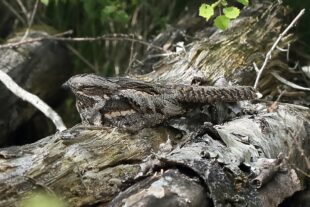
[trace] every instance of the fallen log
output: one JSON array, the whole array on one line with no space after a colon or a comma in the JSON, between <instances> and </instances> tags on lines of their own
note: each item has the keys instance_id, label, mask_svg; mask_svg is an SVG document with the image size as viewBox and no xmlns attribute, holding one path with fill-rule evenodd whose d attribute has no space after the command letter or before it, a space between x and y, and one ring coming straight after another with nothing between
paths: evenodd
<instances>
[{"instance_id":1,"label":"fallen log","mask_svg":"<svg viewBox=\"0 0 310 207\"><path fill-rule=\"evenodd\" d=\"M185 139L180 139L180 135L169 129L145 129L135 135L120 133L116 129L106 128L86 128L81 125L56 134L29 145L0 149L0 206L14 206L20 198L36 188L62 195L64 199L74 206L89 205L100 201L105 203L111 200L121 191L128 188L123 194L134 188L146 179L152 179L153 172L149 169L180 169L178 173L174 171L166 173L173 177L184 176L185 180L196 179L196 187L200 189L198 194L206 191L206 199L202 199L196 206L200 205L210 199L217 206L232 203L237 206L276 206L287 197L304 188L304 176L294 169L306 170L304 161L300 159L300 153L294 145L309 147L309 109L283 104L276 112L268 113L263 112L255 116L249 115L215 127L222 140L216 140L207 134L191 137L185 144L177 145ZM268 163L264 167L258 164L260 160L269 159L276 159L279 153L284 153L285 159L280 163L284 165L270 176L266 182L259 185L254 180L258 178L263 169L272 170L273 165ZM116 199L111 203L117 206L130 202L132 194L125 199ZM163 191L163 196L157 199L171 199L164 189L158 189ZM197 194L193 194L190 201L194 203ZM165 179L158 175L156 179ZM152 192L148 192L148 196L152 196ZM131 202L131 207L136 204ZM258 171L256 175L251 173ZM303 149L308 152L308 148Z\"/></svg>"},{"instance_id":2,"label":"fallen log","mask_svg":"<svg viewBox=\"0 0 310 207\"><path fill-rule=\"evenodd\" d=\"M218 119L218 124L190 126L191 117L181 117L167 126L160 126L153 128L146 128L134 134L126 133L115 128L105 127L88 127L80 125L24 146L4 148L0 150L0 206L15 206L34 189L38 189L59 195L72 206L95 205L126 206L170 206L176 204L180 206L278 206L284 199L306 187L306 174L309 169L305 157L309 156L309 118L310 112L307 107L289 104L278 104L271 106L263 102L254 104L242 103L242 109L257 112L228 119L220 119L222 110L212 115ZM252 61L257 58L258 65L263 60L262 55L276 38L275 31L281 31L285 26L285 7L265 2L245 11L243 19L235 22L231 30L220 33L216 32L209 38L189 44L187 52L163 59L157 64L160 68L149 74L137 76L143 80L174 83L190 83L198 76L212 84L224 77L228 81L241 84L254 83ZM279 83L265 75L259 89L266 89L265 94L271 95ZM287 65L280 52L276 51L271 60L270 70ZM283 40L289 41L296 39L291 35ZM219 49L225 42L225 53ZM239 23L245 28L238 33ZM239 42L247 37L243 47ZM210 39L217 44L204 47L212 43ZM220 40L225 37L229 37L227 41ZM181 123L186 119L190 123ZM258 46L257 40L262 44Z\"/></svg>"},{"instance_id":3,"label":"fallen log","mask_svg":"<svg viewBox=\"0 0 310 207\"><path fill-rule=\"evenodd\" d=\"M308 108L301 109L291 105L280 105L278 111L273 113L263 113L256 116L246 116L232 121L220 126L215 126L222 140L215 140L207 134L192 139L181 147L176 148L167 154L158 154L157 168L168 169L178 168L189 179L193 177L200 178L200 185L206 188L193 195L189 193L175 193L174 197L171 197L170 191L181 192L184 186L169 185L165 182L179 182L175 177L179 176L180 172L168 172L154 180L154 176L143 182L150 182L147 187L137 188L141 182L132 186L118 196L112 201L111 206L155 206L159 203L168 204L163 206L167 206L173 202L181 201L188 196L187 202L181 203L177 206L207 206L206 201L211 199L214 206L232 205L237 206L278 206L284 199L305 188L305 176L295 169L306 169L304 160L300 160L300 153L297 149L294 154L295 144L305 146L309 145L309 118L310 112ZM195 196L200 195L204 190L206 198L198 201ZM275 163L280 152L284 154L285 158ZM309 147L304 147L305 151L309 152ZM158 197L158 191L163 193ZM297 136L292 138L293 134Z\"/></svg>"}]
</instances>

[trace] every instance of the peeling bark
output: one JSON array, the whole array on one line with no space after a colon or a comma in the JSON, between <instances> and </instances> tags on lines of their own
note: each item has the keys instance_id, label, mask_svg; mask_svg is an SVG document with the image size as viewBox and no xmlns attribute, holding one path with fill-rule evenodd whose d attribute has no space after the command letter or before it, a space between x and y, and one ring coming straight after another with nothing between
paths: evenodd
<instances>
[{"instance_id":1,"label":"peeling bark","mask_svg":"<svg viewBox=\"0 0 310 207\"><path fill-rule=\"evenodd\" d=\"M280 104L268 113L268 105L264 103L251 103L243 102L241 107L246 111L256 111L256 113L223 119L216 125L195 125L191 117L178 118L186 123L170 124L176 128L165 126L144 129L135 134L124 133L112 128L105 128L78 126L45 138L32 144L0 149L0 206L15 206L22 196L27 196L33 189L40 189L58 194L72 206L92 205L111 206L173 206L277 206L286 198L306 187L306 177L302 172L309 171L298 147L302 146L306 156L309 156L310 139L310 112L309 108L291 104ZM197 76L205 78L211 83L216 83L223 77L228 81L244 85L254 83L255 73L252 64L253 60L260 62L264 53L276 38L278 33L285 27L286 8L265 1L257 7L247 9L239 20L235 21L231 29L221 33L206 29L197 33L197 37L210 35L207 38L187 45L187 52L160 60L155 71L138 77L145 80L174 83L191 83ZM261 88L265 94L273 95L278 83L267 75L263 76ZM276 52L272 57L269 70L287 66L280 53ZM290 34L284 41L290 41L296 39ZM212 116L221 117L224 111L219 111ZM230 105L229 108L233 110L238 107Z\"/></svg>"},{"instance_id":2,"label":"peeling bark","mask_svg":"<svg viewBox=\"0 0 310 207\"><path fill-rule=\"evenodd\" d=\"M278 111L273 113L262 113L256 116L245 116L224 124L215 126L222 140L215 140L207 134L195 137L179 139L180 135L164 128L160 130L146 129L135 135L119 133L116 129L85 128L80 126L61 132L32 144L19 147L4 148L0 152L0 178L1 206L14 206L20 197L25 195L34 189L51 190L57 194L62 195L68 202L74 206L96 203L100 201L105 203L111 200L121 191L128 188L124 193L129 195L125 200L113 201L111 205L116 206L124 202L128 202L135 206L134 202L126 199L134 199L133 195L127 192L136 189L136 193L141 194L138 190L145 177L151 176L158 169L179 169L181 174L174 170L167 172L170 176L183 177L185 183L192 178L196 180L192 187L200 189L198 194L188 195L189 200L196 200L196 196L201 198L200 194L206 190L206 199L202 199L198 206L210 199L217 206L222 206L230 203L236 206L276 206L287 197L304 188L304 177L291 167L290 163L299 164L298 169L306 170L298 151L294 150L294 143L287 130L298 133L299 143L303 146L309 147L309 109L299 109L291 105L280 105ZM284 162L285 170L274 173L264 185L258 188L252 185L252 180L265 169L271 166L258 167L259 160L264 158L275 159L280 152L290 157ZM171 197L164 191L163 200ZM184 145L175 145L185 140L188 140ZM168 138L172 140L172 144L169 149ZM157 180L149 182L148 186L152 185ZM187 199L182 194L178 199ZM166 179L158 175L156 179ZM186 206L186 202L181 205ZM148 163L149 167L145 167Z\"/></svg>"}]
</instances>

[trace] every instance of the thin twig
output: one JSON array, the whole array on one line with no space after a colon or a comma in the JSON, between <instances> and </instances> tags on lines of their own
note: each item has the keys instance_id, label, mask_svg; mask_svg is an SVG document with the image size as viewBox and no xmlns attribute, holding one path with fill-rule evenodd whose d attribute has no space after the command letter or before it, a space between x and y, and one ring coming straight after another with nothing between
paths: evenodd
<instances>
[{"instance_id":1,"label":"thin twig","mask_svg":"<svg viewBox=\"0 0 310 207\"><path fill-rule=\"evenodd\" d=\"M307 91L310 91L310 88L307 88L296 84L287 80L282 77L277 73L273 72L270 73L278 80L284 84L285 84L295 89Z\"/></svg>"},{"instance_id":2,"label":"thin twig","mask_svg":"<svg viewBox=\"0 0 310 207\"><path fill-rule=\"evenodd\" d=\"M158 46L152 44L145 41L129 37L127 35L123 34L113 34L111 35L104 35L97 37L80 37L72 38L58 37L56 36L60 36L60 35L48 37L33 38L33 39L26 40L22 42L8 43L9 44L0 45L0 49L10 48L19 46L21 45L30 43L47 39L55 40L59 41L78 42L92 41L103 40L122 40L135 42L148 46L153 47L159 50L165 51L164 49Z\"/></svg>"},{"instance_id":3,"label":"thin twig","mask_svg":"<svg viewBox=\"0 0 310 207\"><path fill-rule=\"evenodd\" d=\"M276 46L277 49L282 52L287 52L289 50L287 49L281 48L280 46Z\"/></svg>"},{"instance_id":4,"label":"thin twig","mask_svg":"<svg viewBox=\"0 0 310 207\"><path fill-rule=\"evenodd\" d=\"M177 52L169 52L167 53L157 54L149 55L145 58L147 59L151 59L161 57L166 57L174 55L181 54Z\"/></svg>"},{"instance_id":5,"label":"thin twig","mask_svg":"<svg viewBox=\"0 0 310 207\"><path fill-rule=\"evenodd\" d=\"M275 111L277 107L278 103L283 95L285 92L286 94L286 90L285 90L281 91L281 92L277 98L271 105L271 106L267 108L267 110L269 113Z\"/></svg>"},{"instance_id":6,"label":"thin twig","mask_svg":"<svg viewBox=\"0 0 310 207\"><path fill-rule=\"evenodd\" d=\"M287 58L286 56L288 62L290 59L290 43L288 43L287 54L286 52L287 56Z\"/></svg>"},{"instance_id":7,"label":"thin twig","mask_svg":"<svg viewBox=\"0 0 310 207\"><path fill-rule=\"evenodd\" d=\"M95 69L97 68L92 64L84 57L74 48L69 45L67 45L67 48L75 55L83 62L92 70L95 72L99 72Z\"/></svg>"},{"instance_id":8,"label":"thin twig","mask_svg":"<svg viewBox=\"0 0 310 207\"><path fill-rule=\"evenodd\" d=\"M292 163L288 163L292 166L293 166L293 168L305 176L308 176L306 177L310 178L310 174L306 172L305 171L300 169L301 168L298 168L296 164Z\"/></svg>"},{"instance_id":9,"label":"thin twig","mask_svg":"<svg viewBox=\"0 0 310 207\"><path fill-rule=\"evenodd\" d=\"M0 49L4 49L17 47L22 45L31 43L44 40L50 38L50 39L59 37L61 36L70 35L74 32L71 30L66 31L61 33L58 33L50 37L46 37L32 38L28 38L27 40L14 42L10 42L6 44L0 45Z\"/></svg>"},{"instance_id":10,"label":"thin twig","mask_svg":"<svg viewBox=\"0 0 310 207\"><path fill-rule=\"evenodd\" d=\"M23 3L22 4L21 0L16 0L18 4L21 9L21 11L22 11L24 15L27 20L27 24L29 24L29 19L27 10Z\"/></svg>"},{"instance_id":11,"label":"thin twig","mask_svg":"<svg viewBox=\"0 0 310 207\"><path fill-rule=\"evenodd\" d=\"M131 42L130 53L130 55L128 65L125 71L125 74L128 74L130 70L132 64L134 60L134 55L135 57L134 52L134 42Z\"/></svg>"},{"instance_id":12,"label":"thin twig","mask_svg":"<svg viewBox=\"0 0 310 207\"><path fill-rule=\"evenodd\" d=\"M264 61L263 64L259 70L255 81L254 88L256 89L258 85L258 83L263 72L267 64L269 59L271 59L271 54L276 47L280 41L286 34L294 25L303 14L304 14L305 10L306 9L302 9L299 13L288 26L279 36L274 43L270 49L267 53Z\"/></svg>"},{"instance_id":13,"label":"thin twig","mask_svg":"<svg viewBox=\"0 0 310 207\"><path fill-rule=\"evenodd\" d=\"M13 81L11 77L1 70L0 71L0 81L12 92L17 96L25 101L29 102L30 103L35 107L38 109L47 117L53 122L57 129L57 130L62 131L66 129L66 127L63 122L61 118L57 113L38 97L37 96L30 93L23 89Z\"/></svg>"},{"instance_id":14,"label":"thin twig","mask_svg":"<svg viewBox=\"0 0 310 207\"><path fill-rule=\"evenodd\" d=\"M2 3L14 14L17 18L18 19L24 24L26 24L25 20L21 17L17 11L5 0L3 0Z\"/></svg>"},{"instance_id":15,"label":"thin twig","mask_svg":"<svg viewBox=\"0 0 310 207\"><path fill-rule=\"evenodd\" d=\"M289 70L293 70L293 71L297 69L299 66L299 61L297 61L293 64L295 65L292 67L289 66L288 68Z\"/></svg>"},{"instance_id":16,"label":"thin twig","mask_svg":"<svg viewBox=\"0 0 310 207\"><path fill-rule=\"evenodd\" d=\"M258 74L259 70L255 62L253 62L253 66L256 72L257 72Z\"/></svg>"},{"instance_id":17,"label":"thin twig","mask_svg":"<svg viewBox=\"0 0 310 207\"><path fill-rule=\"evenodd\" d=\"M39 0L36 0L33 10L31 14L28 26L30 27L33 23L35 15L37 11Z\"/></svg>"},{"instance_id":18,"label":"thin twig","mask_svg":"<svg viewBox=\"0 0 310 207\"><path fill-rule=\"evenodd\" d=\"M34 18L36 13L39 1L40 0L36 0L33 10L31 14L30 19L28 19L28 25L26 31L24 35L21 39L20 42L23 42L27 37L29 33L31 27L33 23Z\"/></svg>"},{"instance_id":19,"label":"thin twig","mask_svg":"<svg viewBox=\"0 0 310 207\"><path fill-rule=\"evenodd\" d=\"M167 51L162 48L162 47L146 42L146 41L131 37L125 34L107 34L109 35L104 35L96 37L79 37L71 38L54 36L46 37L35 38L23 41L24 42L7 43L9 44L0 45L0 49L10 48L19 46L21 45L30 43L40 41L47 39L70 42L87 42L103 40L112 40L130 41L138 43L146 46L155 48L162 51Z\"/></svg>"}]
</instances>

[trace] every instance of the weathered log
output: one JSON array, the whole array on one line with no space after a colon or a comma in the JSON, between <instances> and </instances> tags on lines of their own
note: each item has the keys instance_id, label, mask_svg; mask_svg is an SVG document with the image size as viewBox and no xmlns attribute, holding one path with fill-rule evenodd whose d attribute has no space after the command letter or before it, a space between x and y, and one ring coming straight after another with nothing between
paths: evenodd
<instances>
[{"instance_id":1,"label":"weathered log","mask_svg":"<svg viewBox=\"0 0 310 207\"><path fill-rule=\"evenodd\" d=\"M58 194L73 206L91 205L100 202L104 205L117 206L123 205L132 206L152 206L177 204L181 206L223 206L276 206L294 193L305 188L306 177L301 172L307 172L307 167L298 146L302 146L305 152L304 156L308 156L310 137L309 124L310 110L305 107L287 104L281 104L267 113L267 105L259 103L254 105L244 105L245 109L257 109L258 115L245 115L220 125L216 125L210 130L202 130L202 125L181 132L170 127L160 127L144 129L136 134L129 134L110 128L99 128L78 126L25 146L5 148L0 150L0 206L14 206L24 196L34 189L40 189ZM241 84L250 83L254 79L248 75L253 74L252 61L258 57L258 65L262 56L281 30L285 28L285 19L282 14L285 8L269 4L265 1L257 7L246 10L242 19L235 22L231 30L220 33L216 32L207 40L194 42L186 47L193 51L177 55L170 63L168 58L161 61L161 69L139 78L164 82L190 83L197 76L207 78L211 84L223 76L229 81ZM270 62L285 64L277 50ZM266 76L270 85L270 90L274 90L273 86L278 84ZM192 64L188 65L184 57L189 57ZM207 47L211 38L216 44ZM225 43L225 52L218 50ZM244 37L246 41L242 47L239 46ZM239 23L245 28L239 32ZM228 41L220 40L231 35ZM203 66L205 70L196 70Z\"/></svg>"},{"instance_id":2,"label":"weathered log","mask_svg":"<svg viewBox=\"0 0 310 207\"><path fill-rule=\"evenodd\" d=\"M111 206L121 206L121 204L129 206L159 206L163 207L176 206L195 206L199 207L203 206L207 207L212 206L212 201L209 199L207 190L205 189L203 185L198 178L193 178L190 176L185 175L179 171L174 169L170 169L162 173L158 173L152 176L145 179L137 184L134 185L127 190L121 194L108 205Z\"/></svg>"},{"instance_id":3,"label":"weathered log","mask_svg":"<svg viewBox=\"0 0 310 207\"><path fill-rule=\"evenodd\" d=\"M10 76L19 85L26 90L35 94L48 103L54 105L58 103L59 104L64 96L61 92L61 84L71 75L70 58L66 49L62 44L56 41L47 39L43 40L21 45L15 48L8 48L0 49L0 68ZM21 125L29 120L34 115L37 110L31 105L22 101L8 90L3 84L0 84L0 100L1 104L0 113L0 146L7 142L9 133L14 131ZM32 31L26 39L42 37L48 37L48 34L44 32ZM17 37L9 39L8 42L19 42L25 33L20 33Z\"/></svg>"},{"instance_id":4,"label":"weathered log","mask_svg":"<svg viewBox=\"0 0 310 207\"><path fill-rule=\"evenodd\" d=\"M301 109L291 105L280 105L278 111L273 113L263 113L256 116L246 116L232 121L220 126L215 126L222 140L215 140L207 134L190 139L186 144L173 150L169 154L158 155L160 163L156 162L158 167L165 169L170 168L180 168L185 172L190 172L191 176L195 175L203 180L210 198L215 206L224 206L230 204L234 206L277 206L287 197L304 188L304 177L290 166L293 165L299 169L306 170L305 164L305 160L300 160L300 152L293 146L297 143L298 145L305 146L304 150L309 152L309 120L310 110L307 108ZM137 184L129 188L112 202L112 206L136 206L140 201L132 202L132 198L137 196L150 198L155 196L143 188L136 192L130 192L134 187L135 189ZM276 158L281 152L285 155L286 159L281 161L282 167L278 162L278 167L275 172L273 166L270 162L262 166L262 160L266 161L266 158ZM256 185L255 180L261 177L268 180L261 185ZM170 199L169 193L163 193L160 200L164 201ZM150 185L158 188L156 192L162 190L163 186L158 186L153 181ZM144 202L144 206L157 206L152 202ZM257 175L251 175L255 170L259 170ZM179 206L190 206L188 203ZM122 194L128 194L124 198ZM179 198L183 198L180 194Z\"/></svg>"},{"instance_id":5,"label":"weathered log","mask_svg":"<svg viewBox=\"0 0 310 207\"><path fill-rule=\"evenodd\" d=\"M293 146L297 144L305 146L304 150L309 152L309 119L310 113L309 109L303 109L290 105L280 105L278 111L271 113L262 113L256 116L245 116L222 125L215 126L222 140L216 140L207 134L188 139L186 143L179 147L175 147L175 143L179 143L178 136L173 131L162 128L162 130L146 129L135 135L120 133L115 129L108 128L103 129L76 127L43 139L35 143L23 146L5 148L0 150L0 206L14 206L20 198L36 188L54 192L60 195L73 206L78 206L95 203L100 201L105 203L109 201L122 190L137 182L129 190L136 187L144 177L142 171L152 173L149 168L161 169L178 168L187 181L191 177L200 180L196 186L199 190L198 194L188 195L190 199L205 191L209 192L199 205L211 199L217 207L231 202L234 206L276 206L287 197L304 188L304 177L289 166L293 165L305 171L304 161L300 159L300 152ZM255 166L259 173L264 168L256 164L263 158L276 158L280 152L289 158L283 161L285 168L277 170L262 187L255 186L252 181L256 177L249 174L255 171ZM130 197L119 200L117 205L123 203L130 202ZM169 199L169 193L164 193L161 199ZM177 173L171 172L172 177L178 177ZM169 147L169 138L174 144ZM266 165L265 169L271 169L271 165ZM149 161L144 161L147 157ZM131 203L133 207L135 203Z\"/></svg>"},{"instance_id":6,"label":"weathered log","mask_svg":"<svg viewBox=\"0 0 310 207\"><path fill-rule=\"evenodd\" d=\"M14 206L16 201L22 196L37 188L50 189L58 194L62 194L69 203L74 206L79 206L87 204L91 204L99 201L106 202L110 201L120 190L129 186L140 171L140 165L147 156L158 150L160 144L165 142L168 137L175 137L174 133L166 129L160 130L145 129L137 135L123 134L114 129L109 128L105 129L89 129L77 126L73 128L43 139L35 143L19 147L11 147L2 149L0 153L0 206Z\"/></svg>"}]
</instances>

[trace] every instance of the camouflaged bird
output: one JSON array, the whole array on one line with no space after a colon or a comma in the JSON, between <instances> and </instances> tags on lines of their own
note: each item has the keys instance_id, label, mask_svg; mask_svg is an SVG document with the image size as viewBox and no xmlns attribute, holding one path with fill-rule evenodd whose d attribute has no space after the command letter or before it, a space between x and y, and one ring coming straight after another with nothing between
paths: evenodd
<instances>
[{"instance_id":1,"label":"camouflaged bird","mask_svg":"<svg viewBox=\"0 0 310 207\"><path fill-rule=\"evenodd\" d=\"M103 126L112 126L132 131L136 131L146 127L151 127L159 124L170 118L178 116L183 114L187 111L189 107L199 104L212 104L218 102L234 102L242 100L249 100L257 98L256 92L251 86L220 87L185 85L180 84L170 85L163 85L154 83L150 83L128 78L121 77L117 78L106 78L92 74L84 74L71 77L64 85L69 87L76 97L76 106L83 123L88 125Z\"/></svg>"}]
</instances>

